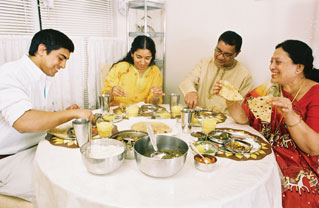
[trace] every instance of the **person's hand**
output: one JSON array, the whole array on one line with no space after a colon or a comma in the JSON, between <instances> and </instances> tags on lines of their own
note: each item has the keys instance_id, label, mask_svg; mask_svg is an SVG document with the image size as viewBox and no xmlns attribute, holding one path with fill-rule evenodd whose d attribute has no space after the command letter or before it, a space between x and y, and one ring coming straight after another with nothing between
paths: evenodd
<instances>
[{"instance_id":1,"label":"person's hand","mask_svg":"<svg viewBox=\"0 0 319 208\"><path fill-rule=\"evenodd\" d=\"M220 80L216 81L216 82L213 86L213 93L217 95L219 95L219 93L222 87L222 80Z\"/></svg>"},{"instance_id":2,"label":"person's hand","mask_svg":"<svg viewBox=\"0 0 319 208\"><path fill-rule=\"evenodd\" d=\"M283 97L273 97L271 101L272 105L276 106L281 112L283 112L284 117L285 117L290 114L293 113L294 113L294 111L292 107L292 103L289 98Z\"/></svg>"},{"instance_id":3,"label":"person's hand","mask_svg":"<svg viewBox=\"0 0 319 208\"><path fill-rule=\"evenodd\" d=\"M73 104L67 108L66 109L66 110L79 109L80 108L77 104Z\"/></svg>"},{"instance_id":4,"label":"person's hand","mask_svg":"<svg viewBox=\"0 0 319 208\"><path fill-rule=\"evenodd\" d=\"M76 114L76 118L78 118L89 119L93 124L95 123L94 116L91 110L87 109L75 109Z\"/></svg>"},{"instance_id":5,"label":"person's hand","mask_svg":"<svg viewBox=\"0 0 319 208\"><path fill-rule=\"evenodd\" d=\"M158 86L156 87L152 87L151 89L153 96L153 98L157 99L160 98L160 97L165 95L165 93L163 93L162 88Z\"/></svg>"},{"instance_id":6,"label":"person's hand","mask_svg":"<svg viewBox=\"0 0 319 208\"><path fill-rule=\"evenodd\" d=\"M118 86L114 86L111 91L111 92L113 96L126 97L126 93L122 87Z\"/></svg>"},{"instance_id":7,"label":"person's hand","mask_svg":"<svg viewBox=\"0 0 319 208\"><path fill-rule=\"evenodd\" d=\"M193 109L197 106L198 100L198 96L197 92L190 92L186 94L184 99L186 104L189 108Z\"/></svg>"}]
</instances>

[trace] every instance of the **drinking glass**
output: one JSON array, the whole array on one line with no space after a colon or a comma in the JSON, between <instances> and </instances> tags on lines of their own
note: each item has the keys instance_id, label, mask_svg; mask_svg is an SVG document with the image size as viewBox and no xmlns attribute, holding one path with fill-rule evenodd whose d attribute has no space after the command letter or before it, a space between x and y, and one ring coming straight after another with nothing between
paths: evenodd
<instances>
[{"instance_id":1,"label":"drinking glass","mask_svg":"<svg viewBox=\"0 0 319 208\"><path fill-rule=\"evenodd\" d=\"M207 134L212 131L215 130L216 125L217 121L215 118L207 117L205 118L203 118L202 121L202 129L205 134Z\"/></svg>"}]
</instances>

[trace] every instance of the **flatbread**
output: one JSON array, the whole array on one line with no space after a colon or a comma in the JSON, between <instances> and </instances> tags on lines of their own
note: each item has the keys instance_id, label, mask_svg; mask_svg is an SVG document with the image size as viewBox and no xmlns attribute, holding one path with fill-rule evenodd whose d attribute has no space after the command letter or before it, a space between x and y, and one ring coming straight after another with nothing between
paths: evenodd
<instances>
[{"instance_id":1,"label":"flatbread","mask_svg":"<svg viewBox=\"0 0 319 208\"><path fill-rule=\"evenodd\" d=\"M248 100L248 105L253 114L256 118L260 118L261 120L262 121L270 123L271 119L272 106L267 102L274 96L268 95L266 96L262 96L254 98L255 99Z\"/></svg>"},{"instance_id":2,"label":"flatbread","mask_svg":"<svg viewBox=\"0 0 319 208\"><path fill-rule=\"evenodd\" d=\"M172 131L171 127L170 127L164 123L161 122L138 122L134 124L131 127L132 130L141 131L147 132L147 129L146 124L149 123L151 126L154 132L154 134L159 134L168 133L172 132Z\"/></svg>"},{"instance_id":3,"label":"flatbread","mask_svg":"<svg viewBox=\"0 0 319 208\"><path fill-rule=\"evenodd\" d=\"M64 127L59 127L53 128L47 131L47 133L55 136L59 138L65 139L69 138L68 133L69 129L73 127L69 126L62 126Z\"/></svg>"},{"instance_id":4,"label":"flatbread","mask_svg":"<svg viewBox=\"0 0 319 208\"><path fill-rule=\"evenodd\" d=\"M243 100L243 99L242 95L238 92L238 89L231 85L228 81L224 80L223 82L222 80L222 87L220 91L219 90L219 95L223 97L228 100L233 101Z\"/></svg>"}]
</instances>

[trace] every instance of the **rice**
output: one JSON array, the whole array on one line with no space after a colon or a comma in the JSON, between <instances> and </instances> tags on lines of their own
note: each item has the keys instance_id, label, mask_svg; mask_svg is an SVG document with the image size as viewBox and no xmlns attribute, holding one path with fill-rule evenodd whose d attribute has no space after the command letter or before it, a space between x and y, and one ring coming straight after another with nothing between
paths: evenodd
<instances>
[{"instance_id":1,"label":"rice","mask_svg":"<svg viewBox=\"0 0 319 208\"><path fill-rule=\"evenodd\" d=\"M115 156L120 154L124 152L124 147L116 145L97 145L93 144L95 145L91 145L87 152L89 157L92 158L97 159L101 159Z\"/></svg>"}]
</instances>

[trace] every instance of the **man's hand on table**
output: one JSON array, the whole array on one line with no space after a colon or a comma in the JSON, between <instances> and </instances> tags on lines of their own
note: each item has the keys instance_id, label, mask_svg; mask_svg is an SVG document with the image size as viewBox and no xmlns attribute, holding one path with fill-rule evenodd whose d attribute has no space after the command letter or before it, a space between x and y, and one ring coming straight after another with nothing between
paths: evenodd
<instances>
[{"instance_id":1,"label":"man's hand on table","mask_svg":"<svg viewBox=\"0 0 319 208\"><path fill-rule=\"evenodd\" d=\"M186 105L190 108L193 109L197 106L198 100L198 96L197 92L188 92L185 96L184 100L185 100Z\"/></svg>"}]
</instances>

